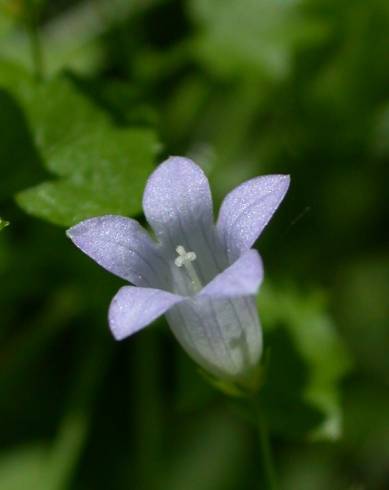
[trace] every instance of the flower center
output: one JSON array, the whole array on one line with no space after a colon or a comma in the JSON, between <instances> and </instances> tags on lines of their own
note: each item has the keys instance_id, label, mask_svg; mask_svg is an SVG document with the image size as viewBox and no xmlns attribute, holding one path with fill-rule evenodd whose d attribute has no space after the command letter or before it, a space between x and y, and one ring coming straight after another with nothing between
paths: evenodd
<instances>
[{"instance_id":1,"label":"flower center","mask_svg":"<svg viewBox=\"0 0 389 490\"><path fill-rule=\"evenodd\" d=\"M189 278L194 292L198 292L202 289L202 285L200 280L194 268L192 263L196 260L197 257L194 251L186 251L182 245L179 245L175 248L178 255L174 261L176 266L180 268L184 267Z\"/></svg>"}]
</instances>

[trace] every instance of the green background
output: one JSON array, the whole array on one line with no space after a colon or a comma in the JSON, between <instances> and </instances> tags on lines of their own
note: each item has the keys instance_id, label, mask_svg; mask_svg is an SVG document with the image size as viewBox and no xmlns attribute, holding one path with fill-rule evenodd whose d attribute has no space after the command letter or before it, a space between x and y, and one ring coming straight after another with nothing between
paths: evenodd
<instances>
[{"instance_id":1,"label":"green background","mask_svg":"<svg viewBox=\"0 0 389 490\"><path fill-rule=\"evenodd\" d=\"M387 62L389 43L389 3L385 0L57 0L0 0L0 303L0 490L130 489L141 490L264 490L257 435L240 401L227 398L212 387L180 348L162 319L130 339L117 344L108 333L107 311L111 298L124 282L108 274L77 250L65 236L65 228L87 217L111 213L133 216L143 222L141 197L148 174L168 155L188 155L203 167L210 179L216 209L227 192L246 179L266 173L290 173L292 184L283 204L257 244L265 263L265 282L257 300L264 331L267 380L259 398L269 426L280 488L287 490L384 490L389 488L389 72Z\"/></svg>"}]
</instances>

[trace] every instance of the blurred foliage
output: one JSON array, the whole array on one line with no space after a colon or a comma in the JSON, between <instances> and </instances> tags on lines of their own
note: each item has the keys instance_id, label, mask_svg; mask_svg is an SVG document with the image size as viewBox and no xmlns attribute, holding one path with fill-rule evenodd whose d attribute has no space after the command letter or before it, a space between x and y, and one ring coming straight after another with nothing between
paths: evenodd
<instances>
[{"instance_id":1,"label":"blurred foliage","mask_svg":"<svg viewBox=\"0 0 389 490\"><path fill-rule=\"evenodd\" d=\"M326 312L326 303L319 292L299 293L292 284L284 288L272 289L265 285L258 298L262 321L268 340L270 360L269 364L268 381L264 390L265 403L270 405L268 418L270 422L274 419L283 432L288 432L295 435L305 427L312 430L311 436L315 439L320 438L338 439L342 432L342 416L340 406L338 385L350 366L350 361L342 343L338 337L332 320ZM305 412L303 402L309 406L314 407L322 415L319 426L316 419L309 423L309 414ZM291 413L285 418L285 406Z\"/></svg>"},{"instance_id":2,"label":"blurred foliage","mask_svg":"<svg viewBox=\"0 0 389 490\"><path fill-rule=\"evenodd\" d=\"M389 409L389 256L388 252L389 110L389 72L385 67L389 41L389 5L387 1L283 0L101 0L0 0L0 210L13 225L0 235L0 490L48 489L191 489L233 490L256 487L260 472L255 437L239 401L229 403L203 379L172 338L163 319L128 341L116 345L108 333L106 318L109 301L122 282L99 269L67 241L62 228L90 215L116 213L140 217L142 188L153 166L169 154L185 154L199 161L210 177L217 206L225 194L242 180L264 173L290 173L293 181L287 199L258 244L266 265L266 280L257 302L265 336L264 362L267 378L259 399L269 422L282 488L387 490L389 483L389 438L387 413Z\"/></svg>"},{"instance_id":3,"label":"blurred foliage","mask_svg":"<svg viewBox=\"0 0 389 490\"><path fill-rule=\"evenodd\" d=\"M189 4L194 22L199 26L198 34L195 38L195 54L208 65L209 69L220 75L234 78L251 77L278 79L286 76L291 68L293 52L300 45L311 44L322 37L325 32L325 25L321 25L317 19L307 17L303 10L302 2L298 0L264 0L260 1L252 0L245 0L238 2L231 0L224 1L192 0ZM220 53L228 53L228 56L220 56Z\"/></svg>"},{"instance_id":4,"label":"blurred foliage","mask_svg":"<svg viewBox=\"0 0 389 490\"><path fill-rule=\"evenodd\" d=\"M9 223L9 222L6 221L1 218L0 219L0 230L1 230L10 224Z\"/></svg>"}]
</instances>

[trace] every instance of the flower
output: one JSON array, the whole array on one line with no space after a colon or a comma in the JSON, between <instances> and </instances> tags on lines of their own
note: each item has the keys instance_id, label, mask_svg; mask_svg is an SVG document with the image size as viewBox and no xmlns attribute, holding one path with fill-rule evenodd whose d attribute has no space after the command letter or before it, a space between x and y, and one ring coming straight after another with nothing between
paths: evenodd
<instances>
[{"instance_id":1,"label":"flower","mask_svg":"<svg viewBox=\"0 0 389 490\"><path fill-rule=\"evenodd\" d=\"M120 341L148 325L161 315L165 314L172 331L184 349L205 370L219 379L233 382L242 380L255 370L262 353L262 334L254 298L263 280L263 266L259 253L251 248L282 200L289 186L289 175L270 175L254 178L240 185L227 195L221 206L216 226L214 222L212 199L208 181L200 167L190 160L182 157L171 157L156 168L146 184L143 200L144 213L158 240L153 240L137 221L126 217L110 215L88 219L69 229L67 233L76 246L106 269L133 284L121 288L113 299L109 309L109 324L114 337Z\"/></svg>"}]
</instances>

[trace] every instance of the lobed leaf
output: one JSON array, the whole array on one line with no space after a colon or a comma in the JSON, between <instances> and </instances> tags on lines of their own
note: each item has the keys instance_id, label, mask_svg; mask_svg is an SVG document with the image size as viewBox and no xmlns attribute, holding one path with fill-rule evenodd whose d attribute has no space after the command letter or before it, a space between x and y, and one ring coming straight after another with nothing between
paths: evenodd
<instances>
[{"instance_id":1,"label":"lobed leaf","mask_svg":"<svg viewBox=\"0 0 389 490\"><path fill-rule=\"evenodd\" d=\"M146 179L153 167L153 161L158 148L157 138L152 130L135 127L120 127L114 124L110 117L79 91L72 81L65 77L60 77L46 83L37 85L23 70L10 66L0 76L0 84L21 104L28 122L34 145L27 154L22 154L18 163L22 163L29 167L35 147L44 167L56 178L48 180L18 193L16 198L19 205L28 213L59 225L70 226L81 220L97 215L110 214L137 215L141 210L141 198ZM3 155L3 159L12 158L10 150Z\"/></svg>"}]
</instances>

